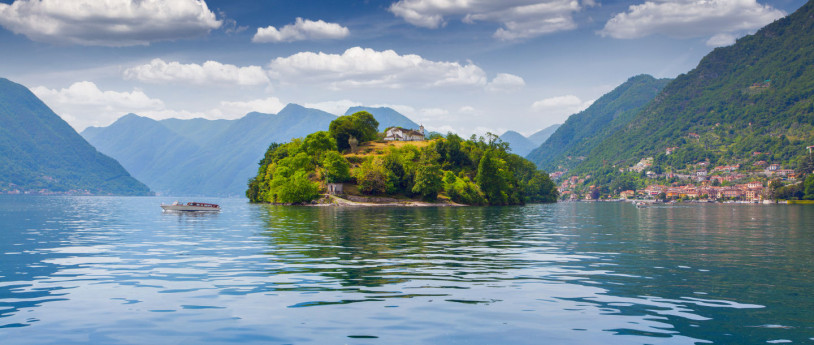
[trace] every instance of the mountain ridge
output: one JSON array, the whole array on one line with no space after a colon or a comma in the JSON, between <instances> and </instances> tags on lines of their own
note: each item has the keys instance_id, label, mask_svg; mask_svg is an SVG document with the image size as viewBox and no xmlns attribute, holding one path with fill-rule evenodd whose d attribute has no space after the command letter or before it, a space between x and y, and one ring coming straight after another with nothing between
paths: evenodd
<instances>
[{"instance_id":1,"label":"mountain ridge","mask_svg":"<svg viewBox=\"0 0 814 345\"><path fill-rule=\"evenodd\" d=\"M89 141L112 156L120 158L125 166L136 171L133 175L139 176L159 193L171 195L240 196L244 194L247 180L257 174L257 164L262 158L269 145L274 142L287 142L294 138L302 137L316 131L328 130L328 126L337 116L321 110L309 108L293 103L287 105L276 114L250 112L236 120L179 119L166 119L158 121L129 114L107 127L89 127L83 133ZM138 129L127 130L116 126L116 122L133 120L140 117ZM134 153L130 146L155 154ZM380 126L391 126L386 117ZM137 137L137 133L143 133L144 141ZM156 136L160 132L165 138Z\"/></svg>"},{"instance_id":2,"label":"mountain ridge","mask_svg":"<svg viewBox=\"0 0 814 345\"><path fill-rule=\"evenodd\" d=\"M526 157L544 170L551 171L568 169L580 164L582 157L588 156L593 148L600 142L626 125L640 109L654 99L664 86L668 83L670 79L657 79L649 75L637 75L629 79L598 99L586 109L569 117L544 143L530 152Z\"/></svg>"},{"instance_id":3,"label":"mountain ridge","mask_svg":"<svg viewBox=\"0 0 814 345\"><path fill-rule=\"evenodd\" d=\"M676 78L624 128L606 139L579 168L578 172L596 171L608 165L624 168L645 157L654 156L656 165L680 169L704 160L711 164L740 164L751 165L757 159L792 166L799 166L807 157L806 146L814 144L814 66L814 4L811 0L795 12L768 25L753 34L740 38L731 46L717 48L704 57L694 69ZM672 147L678 148L668 156L665 150Z\"/></svg>"},{"instance_id":4,"label":"mountain ridge","mask_svg":"<svg viewBox=\"0 0 814 345\"><path fill-rule=\"evenodd\" d=\"M4 78L0 78L0 192L20 192L44 190L50 192L75 194L80 193L129 195L149 195L150 191L148 187L134 178L114 159L101 153L76 132L72 127L55 113L26 87Z\"/></svg>"}]
</instances>

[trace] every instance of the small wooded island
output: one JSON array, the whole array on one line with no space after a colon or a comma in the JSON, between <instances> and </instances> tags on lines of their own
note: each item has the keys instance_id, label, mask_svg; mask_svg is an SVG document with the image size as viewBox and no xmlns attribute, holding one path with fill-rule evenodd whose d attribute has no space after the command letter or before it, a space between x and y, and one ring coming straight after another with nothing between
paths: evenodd
<instances>
[{"instance_id":1,"label":"small wooded island","mask_svg":"<svg viewBox=\"0 0 814 345\"><path fill-rule=\"evenodd\" d=\"M406 130L377 132L378 123L371 113L362 111L332 120L328 132L320 131L284 144L272 143L261 161L257 176L249 180L246 195L252 202L291 204L304 204L318 201L329 204L331 199L324 194L339 194L352 198L371 198L362 200L410 200L419 199L425 202L452 203L467 205L513 205L557 202L558 190L546 172L538 170L530 161L509 152L509 146L494 135L488 133L486 138L473 136L467 141L452 133L442 136L435 133L422 141L423 131ZM393 133L410 134L400 136Z\"/></svg>"}]
</instances>

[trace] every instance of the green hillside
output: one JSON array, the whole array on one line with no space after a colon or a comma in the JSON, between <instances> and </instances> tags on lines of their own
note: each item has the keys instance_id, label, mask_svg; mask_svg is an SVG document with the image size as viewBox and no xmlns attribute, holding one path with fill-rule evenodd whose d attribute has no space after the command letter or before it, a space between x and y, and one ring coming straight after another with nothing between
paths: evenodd
<instances>
[{"instance_id":1,"label":"green hillside","mask_svg":"<svg viewBox=\"0 0 814 345\"><path fill-rule=\"evenodd\" d=\"M249 181L246 196L253 202L288 203L299 204L312 202L326 192L329 184L344 183L344 194L354 196L361 195L418 198L428 201L435 201L441 196L458 203L472 205L515 205L530 202L555 202L558 196L556 187L545 172L536 169L534 164L517 155L509 153L508 146L492 134L484 138L465 140L452 133L432 140L411 142L387 142L382 140L371 146L378 138L375 130L381 126L369 112L362 111L336 119L330 124L329 131L316 132L284 144L272 143L259 163L256 176ZM352 132L353 144L340 152L338 142L346 140Z\"/></svg>"},{"instance_id":2,"label":"green hillside","mask_svg":"<svg viewBox=\"0 0 814 345\"><path fill-rule=\"evenodd\" d=\"M71 127L25 87L0 77L0 192L45 190L49 192L64 193L81 193L131 195L147 195L151 192L146 186L135 179L115 160L99 152L85 140Z\"/></svg>"},{"instance_id":3,"label":"green hillside","mask_svg":"<svg viewBox=\"0 0 814 345\"><path fill-rule=\"evenodd\" d=\"M806 146L814 145L814 33L814 2L808 2L794 13L763 28L755 34L741 38L732 46L715 49L703 59L695 69L678 77L664 88L663 92L622 130L615 133L592 151L587 161L579 167L579 171L586 172L613 166L620 167L629 166L644 157L654 156L656 164L666 169L681 168L707 159L711 164L750 164L757 159L795 168L807 155ZM664 152L667 147L677 147L676 152L668 156Z\"/></svg>"},{"instance_id":4,"label":"green hillside","mask_svg":"<svg viewBox=\"0 0 814 345\"><path fill-rule=\"evenodd\" d=\"M541 145L528 154L527 158L543 169L549 171L569 169L579 164L599 143L628 124L642 108L655 98L660 91L670 80L666 79L657 79L647 75L640 75L631 78L610 92L601 97L585 110L569 117L565 123L561 126Z\"/></svg>"}]
</instances>

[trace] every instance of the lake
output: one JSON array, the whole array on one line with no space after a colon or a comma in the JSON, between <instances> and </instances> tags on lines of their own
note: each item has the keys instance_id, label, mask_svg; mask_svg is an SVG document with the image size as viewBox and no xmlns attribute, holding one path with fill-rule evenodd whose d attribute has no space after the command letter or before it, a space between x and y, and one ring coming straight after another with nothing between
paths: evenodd
<instances>
[{"instance_id":1,"label":"lake","mask_svg":"<svg viewBox=\"0 0 814 345\"><path fill-rule=\"evenodd\" d=\"M568 203L514 207L430 208L349 208L252 205L241 199L197 199L221 204L224 211L214 214L163 213L158 205L175 199L155 197L78 197L0 196L0 338L3 344L667 344L719 343L723 344L814 343L814 207L803 205L686 205L637 208L627 203Z\"/></svg>"}]
</instances>

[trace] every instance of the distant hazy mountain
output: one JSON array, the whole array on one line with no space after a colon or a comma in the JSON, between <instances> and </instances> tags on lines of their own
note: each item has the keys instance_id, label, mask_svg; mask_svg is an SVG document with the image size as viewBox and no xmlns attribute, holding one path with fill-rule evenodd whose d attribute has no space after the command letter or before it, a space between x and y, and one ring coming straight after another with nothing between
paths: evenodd
<instances>
[{"instance_id":1,"label":"distant hazy mountain","mask_svg":"<svg viewBox=\"0 0 814 345\"><path fill-rule=\"evenodd\" d=\"M521 134L515 131L507 131L499 137L502 141L508 143L510 148L511 153L518 154L516 155L524 156L537 146L530 140Z\"/></svg>"},{"instance_id":2,"label":"distant hazy mountain","mask_svg":"<svg viewBox=\"0 0 814 345\"><path fill-rule=\"evenodd\" d=\"M250 113L237 120L171 119L158 121L129 114L108 127L98 128L90 127L83 132L84 136L102 152L121 159L123 165L157 192L169 195L243 196L249 178L257 174L258 164L271 142L287 142L294 138L303 137L311 133L327 129L336 116L320 110L307 108L294 104L289 104L277 114ZM381 126L392 126L394 122L403 123L403 114L385 112L375 115Z\"/></svg>"},{"instance_id":3,"label":"distant hazy mountain","mask_svg":"<svg viewBox=\"0 0 814 345\"><path fill-rule=\"evenodd\" d=\"M529 136L528 139L534 143L535 147L542 145L562 124L556 124L545 128Z\"/></svg>"},{"instance_id":4,"label":"distant hazy mountain","mask_svg":"<svg viewBox=\"0 0 814 345\"><path fill-rule=\"evenodd\" d=\"M379 108L357 106L349 108L345 113L346 116L361 111L366 111L372 114L376 118L379 123L379 131L384 131L386 128L396 126L408 129L418 129L419 125L400 113L388 107L377 107Z\"/></svg>"},{"instance_id":5,"label":"distant hazy mountain","mask_svg":"<svg viewBox=\"0 0 814 345\"><path fill-rule=\"evenodd\" d=\"M176 168L179 163L185 161L200 150L200 145L174 132L158 121L133 114L129 114L122 117L108 127L89 127L81 133L86 139L104 153L118 158L119 162L134 176L149 185L152 190L159 192L165 192L172 189L174 181L166 174Z\"/></svg>"},{"instance_id":6,"label":"distant hazy mountain","mask_svg":"<svg viewBox=\"0 0 814 345\"><path fill-rule=\"evenodd\" d=\"M87 190L95 194L146 195L150 193L148 187L136 180L115 160L99 152L85 140L71 127L25 87L0 77L0 191L27 190L37 190L44 189L56 192L64 192L72 190Z\"/></svg>"},{"instance_id":7,"label":"distant hazy mountain","mask_svg":"<svg viewBox=\"0 0 814 345\"><path fill-rule=\"evenodd\" d=\"M656 79L648 75L640 75L631 78L610 92L601 97L585 110L571 116L540 146L529 153L526 157L544 170L551 171L573 167L579 164L589 153L593 149L605 139L628 124L643 107L653 100L670 80L666 79Z\"/></svg>"}]
</instances>

